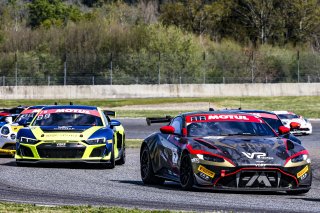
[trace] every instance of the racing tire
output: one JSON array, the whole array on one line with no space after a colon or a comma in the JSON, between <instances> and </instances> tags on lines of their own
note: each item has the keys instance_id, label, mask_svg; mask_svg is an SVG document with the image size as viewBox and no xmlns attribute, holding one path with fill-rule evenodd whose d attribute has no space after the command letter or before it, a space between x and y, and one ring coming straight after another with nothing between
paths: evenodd
<instances>
[{"instance_id":1,"label":"racing tire","mask_svg":"<svg viewBox=\"0 0 320 213\"><path fill-rule=\"evenodd\" d=\"M153 169L149 150L147 146L145 146L142 151L141 153L140 160L140 171L142 180L144 184L157 185L162 185L165 181L164 179L159 177L155 176Z\"/></svg>"},{"instance_id":2,"label":"racing tire","mask_svg":"<svg viewBox=\"0 0 320 213\"><path fill-rule=\"evenodd\" d=\"M306 190L301 190L287 191L286 193L289 195L298 195L308 193L310 189L304 189Z\"/></svg>"},{"instance_id":3,"label":"racing tire","mask_svg":"<svg viewBox=\"0 0 320 213\"><path fill-rule=\"evenodd\" d=\"M190 190L192 189L195 182L194 177L191 160L189 154L186 154L182 156L182 157L180 165L180 183L181 187L185 190Z\"/></svg>"},{"instance_id":4,"label":"racing tire","mask_svg":"<svg viewBox=\"0 0 320 213\"><path fill-rule=\"evenodd\" d=\"M126 160L126 153L125 144L123 144L122 153L120 159L116 161L117 166L118 165L122 165L125 164Z\"/></svg>"},{"instance_id":5,"label":"racing tire","mask_svg":"<svg viewBox=\"0 0 320 213\"><path fill-rule=\"evenodd\" d=\"M106 163L106 167L107 169L111 169L115 168L115 163L114 148L114 144L113 142L112 147L111 153L110 162Z\"/></svg>"}]
</instances>

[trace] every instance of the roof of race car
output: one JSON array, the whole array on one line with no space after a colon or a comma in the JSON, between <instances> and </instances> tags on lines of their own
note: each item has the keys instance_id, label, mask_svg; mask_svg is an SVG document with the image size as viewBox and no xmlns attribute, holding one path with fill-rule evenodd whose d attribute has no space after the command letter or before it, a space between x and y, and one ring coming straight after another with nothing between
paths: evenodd
<instances>
[{"instance_id":1,"label":"roof of race car","mask_svg":"<svg viewBox=\"0 0 320 213\"><path fill-rule=\"evenodd\" d=\"M40 109L47 106L48 105L34 105L36 106L31 106L26 109Z\"/></svg>"},{"instance_id":2,"label":"roof of race car","mask_svg":"<svg viewBox=\"0 0 320 213\"><path fill-rule=\"evenodd\" d=\"M286 114L297 115L294 113L289 111L285 111L284 110L280 111L273 111L274 113L278 115L279 114Z\"/></svg>"},{"instance_id":3,"label":"roof of race car","mask_svg":"<svg viewBox=\"0 0 320 213\"><path fill-rule=\"evenodd\" d=\"M76 105L54 105L52 106L46 106L42 108L42 110L55 109L80 109L93 110L97 110L97 107L93 106Z\"/></svg>"},{"instance_id":4,"label":"roof of race car","mask_svg":"<svg viewBox=\"0 0 320 213\"><path fill-rule=\"evenodd\" d=\"M244 109L227 109L224 111L236 112L252 113L264 113L273 114L277 114L274 112L262 110L258 110ZM225 110L221 110L223 111Z\"/></svg>"}]
</instances>

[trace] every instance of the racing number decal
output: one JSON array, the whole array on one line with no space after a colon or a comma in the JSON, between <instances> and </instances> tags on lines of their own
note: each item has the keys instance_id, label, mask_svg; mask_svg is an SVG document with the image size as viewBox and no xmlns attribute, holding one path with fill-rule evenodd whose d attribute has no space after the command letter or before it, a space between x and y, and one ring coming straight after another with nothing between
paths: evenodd
<instances>
[{"instance_id":1,"label":"racing number decal","mask_svg":"<svg viewBox=\"0 0 320 213\"><path fill-rule=\"evenodd\" d=\"M176 149L172 149L172 160L173 164L177 164L178 162L178 154Z\"/></svg>"}]
</instances>

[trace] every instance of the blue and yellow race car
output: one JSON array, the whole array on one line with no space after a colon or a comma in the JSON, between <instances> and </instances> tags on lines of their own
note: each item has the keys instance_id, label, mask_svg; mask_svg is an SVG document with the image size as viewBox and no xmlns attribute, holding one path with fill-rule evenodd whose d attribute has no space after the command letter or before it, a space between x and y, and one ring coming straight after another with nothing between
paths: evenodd
<instances>
[{"instance_id":1,"label":"blue and yellow race car","mask_svg":"<svg viewBox=\"0 0 320 213\"><path fill-rule=\"evenodd\" d=\"M97 107L87 106L66 105L64 106L48 106L43 108L35 117L31 123L30 126L20 129L17 135L16 152L15 156L17 165L24 165L29 163L52 162L74 162L97 163L103 163L108 168L114 168L116 163L120 165L125 163L125 134L124 129L120 122L109 118L110 112L106 113Z\"/></svg>"}]
</instances>

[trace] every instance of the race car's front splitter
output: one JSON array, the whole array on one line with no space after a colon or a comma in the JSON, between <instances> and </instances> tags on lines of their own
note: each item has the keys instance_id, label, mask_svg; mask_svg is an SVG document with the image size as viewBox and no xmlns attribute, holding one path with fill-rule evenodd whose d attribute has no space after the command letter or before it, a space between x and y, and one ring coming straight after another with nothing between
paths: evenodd
<instances>
[{"instance_id":1,"label":"race car's front splitter","mask_svg":"<svg viewBox=\"0 0 320 213\"><path fill-rule=\"evenodd\" d=\"M82 160L84 159L76 160L43 160L25 159L22 160L16 159L16 162L20 164L24 164L22 163L29 164L70 164L76 163L83 164L81 163L92 164L103 164L110 163L110 160Z\"/></svg>"},{"instance_id":2,"label":"race car's front splitter","mask_svg":"<svg viewBox=\"0 0 320 213\"><path fill-rule=\"evenodd\" d=\"M287 188L283 187L275 188L253 188L238 188L234 187L214 186L207 186L195 185L194 188L205 190L223 191L246 192L281 192L294 191L298 191L309 190L312 188L309 186L303 186L296 188Z\"/></svg>"}]
</instances>

